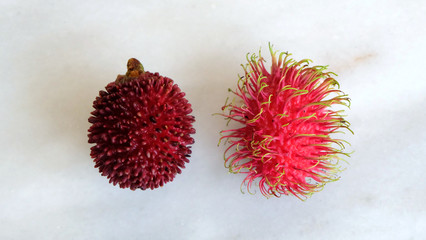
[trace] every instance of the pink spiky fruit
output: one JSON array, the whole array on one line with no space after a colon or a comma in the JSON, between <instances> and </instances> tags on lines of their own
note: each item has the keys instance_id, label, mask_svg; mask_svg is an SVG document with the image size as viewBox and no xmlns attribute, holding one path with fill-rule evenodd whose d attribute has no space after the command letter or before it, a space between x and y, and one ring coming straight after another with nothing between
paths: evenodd
<instances>
[{"instance_id":1,"label":"pink spiky fruit","mask_svg":"<svg viewBox=\"0 0 426 240\"><path fill-rule=\"evenodd\" d=\"M246 175L242 185L246 184L249 193L253 183L258 181L260 192L267 197L291 194L303 200L313 193L322 189L325 184L338 179L338 173L342 170L339 161L342 155L349 156L344 151L346 141L332 138L334 134L344 129L353 133L342 114L344 110L335 110L331 107L337 105L350 106L350 99L339 88L338 82L333 78L334 73L325 71L327 67L323 66L309 66L310 60L296 61L290 58L291 54L281 53L277 56L270 44L270 51L272 58L272 65L269 72L264 65L265 61L260 55L247 55L248 64L243 66L245 74L240 77L235 91L229 90L235 95L232 103L225 103L223 116L230 121L234 121L242 125L238 128L221 131L222 139L231 145L225 150L225 165L231 173L242 173Z\"/></svg>"}]
</instances>

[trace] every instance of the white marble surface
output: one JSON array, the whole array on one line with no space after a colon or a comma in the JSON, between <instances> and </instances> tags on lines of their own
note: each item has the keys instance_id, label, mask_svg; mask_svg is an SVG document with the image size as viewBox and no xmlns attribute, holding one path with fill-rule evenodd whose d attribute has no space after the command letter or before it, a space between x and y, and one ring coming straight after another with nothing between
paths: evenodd
<instances>
[{"instance_id":1,"label":"white marble surface","mask_svg":"<svg viewBox=\"0 0 426 240\"><path fill-rule=\"evenodd\" d=\"M1 131L0 148L0 239L296 239L424 239L426 232L426 130L426 85L424 61L426 54L426 1L302 1L109 1L81 1L1 0L0 5L0 67L1 71L0 106ZM327 64L338 74L342 89L352 97L352 108L348 117L356 134L346 136L355 151L340 181L327 185L325 189L304 203L293 197L266 199L260 195L241 194L239 189L243 176L229 175L223 165L222 154L224 147L217 147L218 132L226 123L219 117L211 117L224 102L229 87L233 88L246 53L267 47L269 40L279 50L292 52L297 59L310 58L317 64ZM147 69L173 78L186 93L193 105L197 132L190 164L173 182L155 191L134 191L120 189L112 185L94 169L87 141L88 119L92 103L99 90L125 70L125 63L130 56L139 58Z\"/></svg>"}]
</instances>

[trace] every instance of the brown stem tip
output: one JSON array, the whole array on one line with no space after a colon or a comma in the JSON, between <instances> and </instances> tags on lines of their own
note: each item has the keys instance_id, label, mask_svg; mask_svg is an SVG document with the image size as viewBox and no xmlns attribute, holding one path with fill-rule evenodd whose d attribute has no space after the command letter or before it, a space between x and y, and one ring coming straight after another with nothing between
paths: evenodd
<instances>
[{"instance_id":1,"label":"brown stem tip","mask_svg":"<svg viewBox=\"0 0 426 240\"><path fill-rule=\"evenodd\" d=\"M118 75L116 81L114 81L118 84L124 83L136 78L145 72L142 64L141 65L140 61L135 58L130 58L127 63L127 71L125 75Z\"/></svg>"}]
</instances>

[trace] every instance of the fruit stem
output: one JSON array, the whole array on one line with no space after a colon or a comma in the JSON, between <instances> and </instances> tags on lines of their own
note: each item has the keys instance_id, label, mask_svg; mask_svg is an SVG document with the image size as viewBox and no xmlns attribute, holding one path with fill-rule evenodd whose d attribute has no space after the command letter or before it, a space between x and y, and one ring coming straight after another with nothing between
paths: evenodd
<instances>
[{"instance_id":1,"label":"fruit stem","mask_svg":"<svg viewBox=\"0 0 426 240\"><path fill-rule=\"evenodd\" d=\"M145 72L143 66L140 62L140 61L135 58L130 58L127 63L127 71L125 75L118 75L116 81L114 81L118 84L125 83L130 81L138 77Z\"/></svg>"}]
</instances>

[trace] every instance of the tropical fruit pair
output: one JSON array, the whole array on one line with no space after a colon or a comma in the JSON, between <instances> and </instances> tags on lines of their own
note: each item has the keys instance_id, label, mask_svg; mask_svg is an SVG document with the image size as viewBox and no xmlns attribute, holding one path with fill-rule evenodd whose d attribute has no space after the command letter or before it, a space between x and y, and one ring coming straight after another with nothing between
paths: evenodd
<instances>
[{"instance_id":1,"label":"tropical fruit pair","mask_svg":"<svg viewBox=\"0 0 426 240\"><path fill-rule=\"evenodd\" d=\"M225 151L225 166L233 173L241 173L246 175L244 183L250 193L253 183L259 184L261 194L268 196L292 195L303 199L320 190L327 182L338 180L341 169L341 156L349 156L344 151L346 141L333 138L335 134L344 130L351 132L349 124L343 117L344 109L334 109L335 104L349 107L350 101L347 95L340 91L338 83L334 78L335 74L327 71L325 66L309 66L311 60L306 59L299 61L290 58L290 54L274 52L270 45L272 61L271 68L265 67L265 59L260 55L248 55L243 75L239 76L235 90L229 89L233 96L227 99L221 113L227 120L237 122L239 126L234 129L222 130L220 140L230 145ZM191 152L190 146L195 140L190 136L196 132L192 125L196 119L189 114L193 111L183 91L169 78L146 71L138 60L133 58L128 61L126 74L118 76L115 82L108 84L105 91L100 91L93 104L94 110L88 121L92 124L89 130L89 143L95 144L91 149L91 156L102 175L107 176L114 185L118 184L121 188L140 189L155 189L174 179L188 163Z\"/></svg>"}]
</instances>

